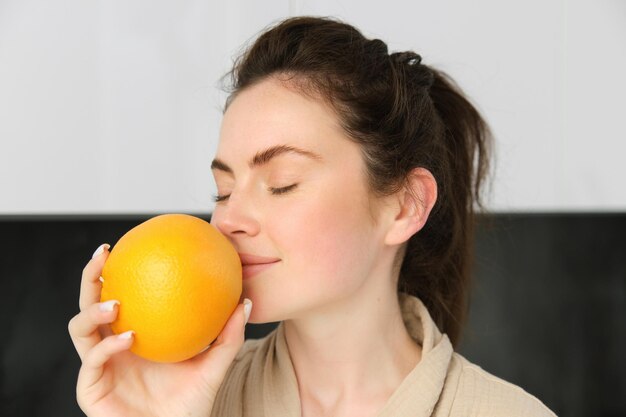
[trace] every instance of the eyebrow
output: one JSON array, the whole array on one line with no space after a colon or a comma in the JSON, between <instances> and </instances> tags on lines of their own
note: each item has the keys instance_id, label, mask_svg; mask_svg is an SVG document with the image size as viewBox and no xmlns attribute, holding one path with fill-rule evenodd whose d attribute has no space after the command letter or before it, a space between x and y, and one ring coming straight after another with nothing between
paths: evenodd
<instances>
[{"instance_id":1,"label":"eyebrow","mask_svg":"<svg viewBox=\"0 0 626 417\"><path fill-rule=\"evenodd\" d=\"M274 158L280 155L288 153L297 154L316 160L322 160L321 156L313 152L288 145L277 145L259 152L248 162L248 166L251 168L259 167L268 163ZM212 170L216 169L233 174L233 170L224 162L217 158L212 161L211 166Z\"/></svg>"}]
</instances>

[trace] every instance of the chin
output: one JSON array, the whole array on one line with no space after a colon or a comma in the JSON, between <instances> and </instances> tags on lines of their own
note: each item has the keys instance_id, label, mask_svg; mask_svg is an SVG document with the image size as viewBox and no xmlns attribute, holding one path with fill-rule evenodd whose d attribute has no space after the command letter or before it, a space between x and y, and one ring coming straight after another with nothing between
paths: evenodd
<instances>
[{"instance_id":1,"label":"chin","mask_svg":"<svg viewBox=\"0 0 626 417\"><path fill-rule=\"evenodd\" d=\"M287 311L284 311L284 306L273 304L268 305L263 303L259 298L256 299L250 298L253 302L253 308L248 323L253 324L263 324L280 322L291 318Z\"/></svg>"}]
</instances>

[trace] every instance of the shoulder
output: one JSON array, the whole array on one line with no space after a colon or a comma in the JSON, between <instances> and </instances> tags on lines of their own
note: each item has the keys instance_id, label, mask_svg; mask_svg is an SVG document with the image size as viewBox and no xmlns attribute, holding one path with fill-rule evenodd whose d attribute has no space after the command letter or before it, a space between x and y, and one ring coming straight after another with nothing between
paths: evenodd
<instances>
[{"instance_id":1,"label":"shoulder","mask_svg":"<svg viewBox=\"0 0 626 417\"><path fill-rule=\"evenodd\" d=\"M231 364L222 382L216 396L211 416L230 416L243 415L243 407L247 400L245 393L245 388L247 384L260 383L259 371L255 372L254 367L258 367L262 361L257 360L265 349L268 342L268 337L261 339L254 339L246 340L235 358Z\"/></svg>"},{"instance_id":2,"label":"shoulder","mask_svg":"<svg viewBox=\"0 0 626 417\"><path fill-rule=\"evenodd\" d=\"M274 350L274 346L276 342L276 336L277 332L276 329L260 339L249 339L245 340L241 348L231 364L227 373L225 382L230 382L231 384L236 381L240 384L249 376L251 368L258 369L263 367L269 354ZM252 373L256 376L255 372Z\"/></svg>"},{"instance_id":3,"label":"shoulder","mask_svg":"<svg viewBox=\"0 0 626 417\"><path fill-rule=\"evenodd\" d=\"M263 350L264 345L269 341L269 337L265 337L260 339L247 339L238 353L234 360L237 362L250 360L259 350Z\"/></svg>"},{"instance_id":4,"label":"shoulder","mask_svg":"<svg viewBox=\"0 0 626 417\"><path fill-rule=\"evenodd\" d=\"M246 373L249 368L255 361L255 360L259 355L264 356L267 350L270 339L267 336L261 339L247 339L234 359L231 365L227 376L231 378L236 375L242 375Z\"/></svg>"},{"instance_id":5,"label":"shoulder","mask_svg":"<svg viewBox=\"0 0 626 417\"><path fill-rule=\"evenodd\" d=\"M467 416L520 417L525 416L556 417L555 413L548 408L537 398L520 387L495 376L487 372L477 365L470 362L458 353L454 353L451 361L449 376L455 386L450 416Z\"/></svg>"}]
</instances>

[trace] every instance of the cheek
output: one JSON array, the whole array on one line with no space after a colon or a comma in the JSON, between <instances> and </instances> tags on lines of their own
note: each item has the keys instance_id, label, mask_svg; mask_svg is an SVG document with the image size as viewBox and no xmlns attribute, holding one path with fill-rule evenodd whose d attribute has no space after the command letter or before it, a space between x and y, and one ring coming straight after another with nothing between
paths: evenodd
<instances>
[{"instance_id":1,"label":"cheek","mask_svg":"<svg viewBox=\"0 0 626 417\"><path fill-rule=\"evenodd\" d=\"M326 188L324 192L303 200L300 205L294 204L286 214L280 217L285 220L281 227L282 233L281 242L276 242L284 251L291 271L299 276L298 282L303 285L315 283L317 288L344 288L355 284L355 280L362 276L367 265L364 261L371 259L372 237L368 212L360 196L362 191L347 184L338 184L332 189Z\"/></svg>"}]
</instances>

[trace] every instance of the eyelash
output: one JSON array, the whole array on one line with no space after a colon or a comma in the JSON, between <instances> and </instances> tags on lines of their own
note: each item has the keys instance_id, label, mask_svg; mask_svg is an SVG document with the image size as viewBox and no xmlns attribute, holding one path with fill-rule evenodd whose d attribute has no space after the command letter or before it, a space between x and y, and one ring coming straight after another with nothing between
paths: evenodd
<instances>
[{"instance_id":1,"label":"eyelash","mask_svg":"<svg viewBox=\"0 0 626 417\"><path fill-rule=\"evenodd\" d=\"M293 184L288 186L279 188L273 188L271 187L269 188L270 192L274 195L281 195L287 193L295 188L298 184ZM217 203L227 200L230 195L214 195L213 197L213 201Z\"/></svg>"}]
</instances>

